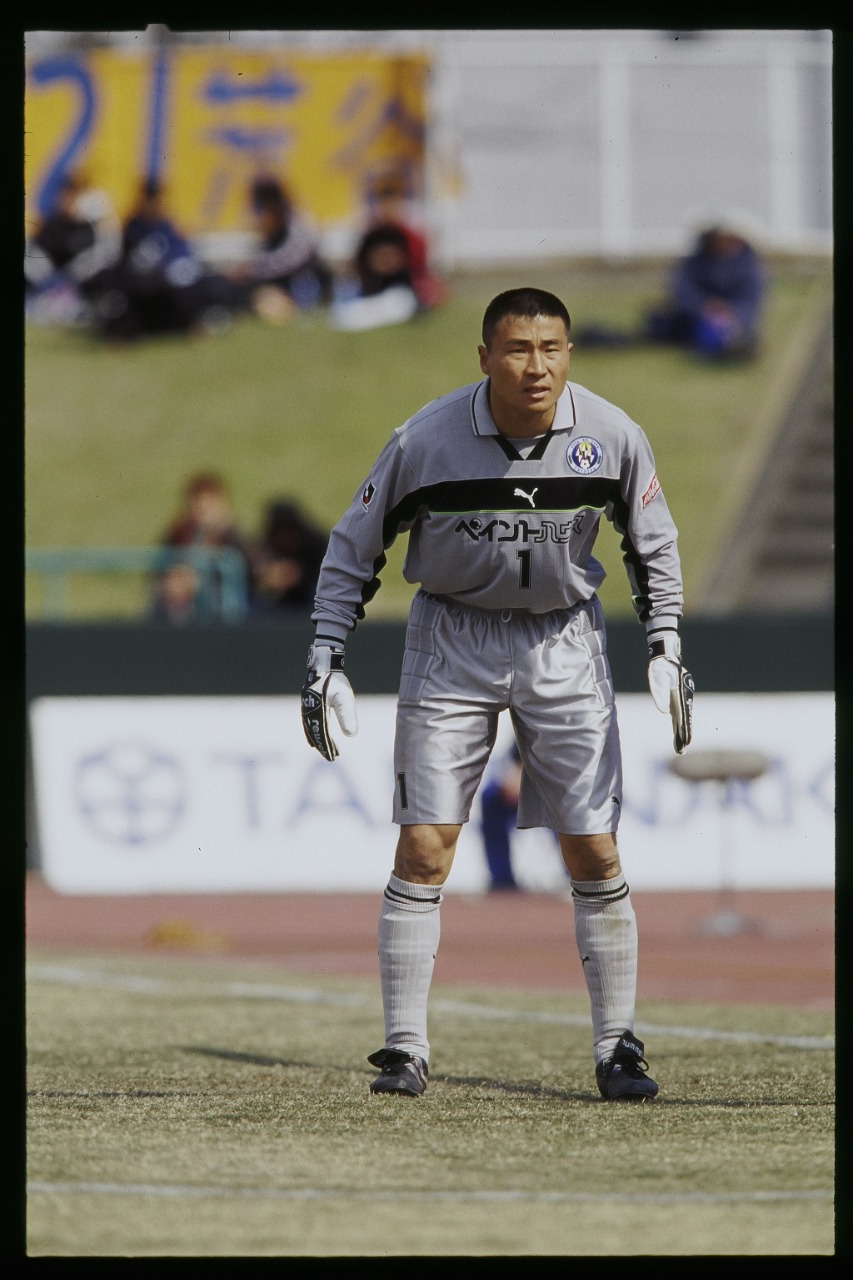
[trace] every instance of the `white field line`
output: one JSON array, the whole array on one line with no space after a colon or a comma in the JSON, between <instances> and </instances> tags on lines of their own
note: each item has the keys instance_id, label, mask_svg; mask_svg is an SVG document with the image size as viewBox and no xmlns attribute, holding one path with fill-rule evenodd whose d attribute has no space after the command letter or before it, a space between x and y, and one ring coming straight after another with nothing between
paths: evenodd
<instances>
[{"instance_id":1,"label":"white field line","mask_svg":"<svg viewBox=\"0 0 853 1280\"><path fill-rule=\"evenodd\" d=\"M125 975L70 965L31 964L26 971L27 981L76 986L115 988L146 995L194 995L199 998L224 996L241 999L261 999L300 1004L328 1004L340 1006L373 1005L376 998L357 994L289 987L266 983L233 982L198 984L134 975ZM636 1027L637 1034L732 1043L767 1044L806 1050L832 1050L835 1046L835 1036L800 1036L658 1024L641 1023ZM483 1020L573 1026L590 1026L589 1016L546 1012L498 1009L470 1002L454 1001L437 997L430 1003L433 1010Z\"/></svg>"},{"instance_id":2,"label":"white field line","mask_svg":"<svg viewBox=\"0 0 853 1280\"><path fill-rule=\"evenodd\" d=\"M31 1181L27 1186L27 1194L70 1195L120 1195L150 1197L251 1199L387 1202L413 1201L418 1203L431 1202L613 1204L623 1205L627 1203L656 1205L697 1203L701 1204L728 1203L735 1204L833 1200L834 1192L830 1189L809 1189L782 1191L763 1190L724 1192L630 1193L619 1192L528 1192L520 1190L486 1191L395 1190L291 1189L185 1185L119 1184L96 1182L51 1182Z\"/></svg>"}]
</instances>

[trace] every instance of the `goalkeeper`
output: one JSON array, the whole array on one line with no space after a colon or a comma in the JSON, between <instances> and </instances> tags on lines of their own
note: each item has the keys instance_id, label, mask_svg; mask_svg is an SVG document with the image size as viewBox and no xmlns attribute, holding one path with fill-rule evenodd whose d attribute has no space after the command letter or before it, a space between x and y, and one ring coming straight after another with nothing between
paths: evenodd
<instances>
[{"instance_id":1,"label":"goalkeeper","mask_svg":"<svg viewBox=\"0 0 853 1280\"><path fill-rule=\"evenodd\" d=\"M683 599L677 537L645 434L624 412L567 378L571 350L569 313L558 297L526 287L501 293L486 307L478 356L483 378L429 403L394 432L329 539L312 617L317 627L302 695L302 720L308 743L332 761L337 755L331 711L347 736L357 732L355 701L344 668L344 644L377 589L386 549L401 532L409 532L404 578L419 587L412 601L400 684L395 737L393 818L400 832L378 923L379 965L384 1015L384 1045L368 1059L379 1070L370 1091L419 1097L428 1081L427 1003L439 938L440 904L460 834L494 743L500 712L508 709L524 766L517 826L554 829L571 880L575 938L592 1008L592 1052L598 1090L607 1101L647 1101L659 1093L634 1030L638 948L635 916L617 845L622 789L621 748L598 589L605 571L592 554L602 514L619 534L636 613L646 632L650 688L656 707L671 717L674 750L681 753L690 743L693 684L681 661L679 626Z\"/></svg>"}]
</instances>

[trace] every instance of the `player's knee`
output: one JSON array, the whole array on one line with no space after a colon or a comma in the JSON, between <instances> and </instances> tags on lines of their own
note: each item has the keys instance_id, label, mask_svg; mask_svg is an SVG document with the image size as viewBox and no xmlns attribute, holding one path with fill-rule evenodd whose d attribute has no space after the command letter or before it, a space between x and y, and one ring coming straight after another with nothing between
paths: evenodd
<instances>
[{"instance_id":1,"label":"player's knee","mask_svg":"<svg viewBox=\"0 0 853 1280\"><path fill-rule=\"evenodd\" d=\"M447 825L437 826L422 824L401 827L396 851L394 871L399 878L412 883L441 884L447 879L452 863L460 827Z\"/></svg>"},{"instance_id":2,"label":"player's knee","mask_svg":"<svg viewBox=\"0 0 853 1280\"><path fill-rule=\"evenodd\" d=\"M561 834L559 840L563 859L572 880L609 880L620 873L621 867L615 833L609 833L586 836Z\"/></svg>"}]
</instances>

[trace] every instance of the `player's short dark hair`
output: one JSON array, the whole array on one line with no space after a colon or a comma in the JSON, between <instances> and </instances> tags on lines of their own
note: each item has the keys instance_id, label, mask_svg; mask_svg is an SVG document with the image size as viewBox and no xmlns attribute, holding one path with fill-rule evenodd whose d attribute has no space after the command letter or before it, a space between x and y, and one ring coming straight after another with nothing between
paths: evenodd
<instances>
[{"instance_id":1,"label":"player's short dark hair","mask_svg":"<svg viewBox=\"0 0 853 1280\"><path fill-rule=\"evenodd\" d=\"M490 347L496 327L503 318L508 315L533 318L538 316L557 317L563 321L568 338L570 332L571 324L569 312L559 298L547 291L532 286L504 291L492 299L485 311L482 326L482 340L487 349Z\"/></svg>"}]
</instances>

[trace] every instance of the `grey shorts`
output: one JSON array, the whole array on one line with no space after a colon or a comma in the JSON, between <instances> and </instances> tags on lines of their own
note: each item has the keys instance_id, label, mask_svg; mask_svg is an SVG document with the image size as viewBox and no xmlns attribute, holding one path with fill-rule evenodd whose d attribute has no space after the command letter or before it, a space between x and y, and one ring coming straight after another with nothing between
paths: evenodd
<instances>
[{"instance_id":1,"label":"grey shorts","mask_svg":"<svg viewBox=\"0 0 853 1280\"><path fill-rule=\"evenodd\" d=\"M622 773L618 725L601 608L598 599L539 615L520 610L481 610L418 591L411 605L398 701L394 757L395 783L393 821L399 824L456 824L468 821L475 794L495 742L500 712L508 709L524 766L517 827L547 827L566 834L599 834L617 830L622 800Z\"/></svg>"}]
</instances>

